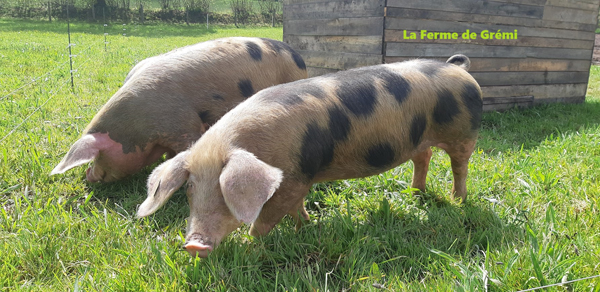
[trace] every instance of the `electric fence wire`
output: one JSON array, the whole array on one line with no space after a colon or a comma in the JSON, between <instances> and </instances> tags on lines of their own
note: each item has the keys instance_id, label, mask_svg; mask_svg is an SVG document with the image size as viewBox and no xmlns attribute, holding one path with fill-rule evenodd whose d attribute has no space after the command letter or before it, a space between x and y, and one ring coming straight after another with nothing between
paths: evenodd
<instances>
[{"instance_id":1,"label":"electric fence wire","mask_svg":"<svg viewBox=\"0 0 600 292\"><path fill-rule=\"evenodd\" d=\"M5 99L21 90L30 85L36 83L42 79L43 78L53 73L59 69L60 69L66 64L70 61L68 60L67 60L58 65L53 69L49 71L44 74L33 79L29 82L15 89L1 97L0 96L0 101L2 101ZM87 51L97 43L94 43L83 50L77 55L72 55L72 57L76 57L82 54ZM68 46L72 46L76 44L71 44ZM74 72L78 71L77 70L76 68ZM88 59L86 62L90 61Z\"/></svg>"},{"instance_id":2,"label":"electric fence wire","mask_svg":"<svg viewBox=\"0 0 600 292\"><path fill-rule=\"evenodd\" d=\"M4 142L6 139L18 129L27 121L53 98L55 97L54 93L55 93L63 86L70 82L70 80L67 80L57 86L48 93L51 96L47 99L39 106L33 111L7 134L1 139L0 138L0 143ZM48 75L53 72L57 70L60 66L64 65L69 61L66 61L57 67L43 75L37 78L36 80L24 85L10 93L0 99L0 101L6 97L16 92L22 88L30 84L35 82L41 78ZM82 56L82 53L84 53L97 44L95 43L80 51L78 55L73 55L73 57ZM77 72L77 70L82 68L84 64L88 63L92 59L88 57L85 61L78 65L78 69L75 69L72 71Z\"/></svg>"},{"instance_id":3,"label":"electric fence wire","mask_svg":"<svg viewBox=\"0 0 600 292\"><path fill-rule=\"evenodd\" d=\"M66 85L70 82L70 79L66 80L65 80L48 93L50 97L35 109L16 126L7 134L1 139L0 140L0 144L4 142L7 138L23 125L32 116L36 113L43 107L51 100L55 97L54 93L59 89Z\"/></svg>"},{"instance_id":4,"label":"electric fence wire","mask_svg":"<svg viewBox=\"0 0 600 292\"><path fill-rule=\"evenodd\" d=\"M59 69L67 63L69 62L68 60L60 64L56 67L50 71L38 77L16 89L15 89L9 93L1 97L0 100L1 101L10 96L14 94L27 86L37 82L44 77L48 76L49 75Z\"/></svg>"}]
</instances>

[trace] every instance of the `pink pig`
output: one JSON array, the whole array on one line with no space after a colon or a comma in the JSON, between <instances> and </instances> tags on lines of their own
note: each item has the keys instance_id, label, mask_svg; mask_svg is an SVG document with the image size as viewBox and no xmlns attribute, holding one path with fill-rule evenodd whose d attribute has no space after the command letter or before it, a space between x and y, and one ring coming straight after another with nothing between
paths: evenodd
<instances>
[{"instance_id":1,"label":"pink pig","mask_svg":"<svg viewBox=\"0 0 600 292\"><path fill-rule=\"evenodd\" d=\"M359 68L271 87L260 91L228 113L205 133L193 146L157 167L148 179L148 197L139 207L137 215L142 218L156 212L178 188L186 184L190 210L185 248L193 256L205 257L231 232L243 223L251 224L250 235L265 235L287 214L292 215L298 227L309 216L304 208L304 198L314 183L335 180L370 176L389 170L409 160L414 162L412 187L425 191L427 173L433 146L444 149L450 157L454 181L451 195L465 202L467 195L466 181L469 159L475 147L481 120L482 110L481 89L467 70L471 61L464 55L454 55L446 63L428 60L418 60Z\"/></svg>"},{"instance_id":2,"label":"pink pig","mask_svg":"<svg viewBox=\"0 0 600 292\"><path fill-rule=\"evenodd\" d=\"M306 66L300 55L284 43L270 39L231 37L204 42L177 49L168 53L143 60L134 67L126 78L122 87L100 110L85 129L82 137L74 143L60 163L52 170L51 175L62 173L70 169L94 161L86 173L87 180L106 182L115 181L137 172L156 161L165 153L172 157L190 146L213 124L228 111L256 92L267 87L306 78Z\"/></svg>"}]
</instances>

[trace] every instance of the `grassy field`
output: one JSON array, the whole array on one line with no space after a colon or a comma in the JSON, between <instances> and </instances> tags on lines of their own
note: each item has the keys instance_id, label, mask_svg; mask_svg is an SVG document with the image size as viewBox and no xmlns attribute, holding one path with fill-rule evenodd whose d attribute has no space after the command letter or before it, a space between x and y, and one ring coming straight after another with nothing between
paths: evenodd
<instances>
[{"instance_id":1,"label":"grassy field","mask_svg":"<svg viewBox=\"0 0 600 292\"><path fill-rule=\"evenodd\" d=\"M73 24L74 90L70 88L66 24L0 19L0 194L0 291L379 291L384 287L390 291L513 291L600 274L600 67L592 67L587 102L579 105L545 105L529 109L485 114L478 147L470 162L469 201L462 206L448 200L452 177L449 158L441 151L434 151L428 182L428 194L418 199L406 193L412 173L411 162L375 177L315 185L306 202L312 221L297 233L288 218L264 238L249 238L246 226L231 234L207 259L191 259L182 247L189 206L181 190L156 214L142 220L134 219L137 206L146 198L145 180L151 168L124 181L105 185L85 183L83 167L50 178L49 174L97 111L121 85L129 69L140 60L188 44L225 36L257 36L282 39L282 29L214 27L208 30L200 26L125 26L125 37L121 26L107 27L108 41L105 51L103 26L81 23ZM550 291L600 291L600 277L565 285Z\"/></svg>"}]
</instances>

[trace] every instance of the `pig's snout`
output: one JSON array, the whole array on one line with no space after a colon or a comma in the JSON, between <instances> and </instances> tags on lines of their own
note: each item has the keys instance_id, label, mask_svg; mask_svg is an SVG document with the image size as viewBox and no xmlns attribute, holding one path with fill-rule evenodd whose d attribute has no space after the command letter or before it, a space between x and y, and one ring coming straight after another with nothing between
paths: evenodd
<instances>
[{"instance_id":1,"label":"pig's snout","mask_svg":"<svg viewBox=\"0 0 600 292\"><path fill-rule=\"evenodd\" d=\"M94 183L98 182L102 182L105 183L114 181L116 178L113 173L110 173L94 164L94 165L90 166L86 171L86 179L90 182Z\"/></svg>"},{"instance_id":2,"label":"pig's snout","mask_svg":"<svg viewBox=\"0 0 600 292\"><path fill-rule=\"evenodd\" d=\"M186 242L184 247L192 257L198 256L203 258L207 257L209 252L212 252L213 248L212 242L204 237L198 234L193 234Z\"/></svg>"},{"instance_id":3,"label":"pig's snout","mask_svg":"<svg viewBox=\"0 0 600 292\"><path fill-rule=\"evenodd\" d=\"M91 167L89 167L86 171L86 178L88 181L93 183L98 182L102 179L101 178L95 177Z\"/></svg>"},{"instance_id":4,"label":"pig's snout","mask_svg":"<svg viewBox=\"0 0 600 292\"><path fill-rule=\"evenodd\" d=\"M197 256L203 258L209 257L208 256L208 252L212 252L213 248L211 246L196 242L188 242L184 247L192 257L196 257Z\"/></svg>"}]
</instances>

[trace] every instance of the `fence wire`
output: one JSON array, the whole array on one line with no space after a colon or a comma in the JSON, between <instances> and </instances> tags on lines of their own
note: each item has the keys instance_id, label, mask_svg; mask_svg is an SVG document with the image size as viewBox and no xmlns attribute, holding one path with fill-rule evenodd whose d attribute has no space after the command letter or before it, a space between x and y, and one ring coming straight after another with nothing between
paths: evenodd
<instances>
[{"instance_id":1,"label":"fence wire","mask_svg":"<svg viewBox=\"0 0 600 292\"><path fill-rule=\"evenodd\" d=\"M40 111L46 104L56 96L57 91L70 82L70 77L65 80L60 81L60 78L56 80L57 84L49 93L49 97L40 105L38 106L30 113L17 125L3 137L0 140L0 144L2 143L15 132L24 124L36 113ZM53 69L12 91L0 98L0 102L24 89L28 86L37 83L45 77L64 67L69 61L68 59ZM93 46L100 46L106 41L103 40L93 43L86 48L74 54L68 55L69 57L80 58L87 56L85 55ZM70 71L75 72L91 61L91 56L90 55L81 63L76 68ZM71 47L77 44L71 43L67 46ZM53 82L54 80L50 81L46 80L43 82ZM71 76L69 74L65 76Z\"/></svg>"},{"instance_id":2,"label":"fence wire","mask_svg":"<svg viewBox=\"0 0 600 292\"><path fill-rule=\"evenodd\" d=\"M6 135L0 140L0 143L4 142L7 138L23 125L24 123L28 121L30 117L34 115L36 113L51 100L55 97L54 93L65 85L69 83L70 79L69 80L65 80L48 93L50 96L49 98L36 108L25 118Z\"/></svg>"},{"instance_id":3,"label":"fence wire","mask_svg":"<svg viewBox=\"0 0 600 292\"><path fill-rule=\"evenodd\" d=\"M42 78L47 76L56 71L69 62L68 60L60 64L50 71L38 77L14 90L5 95L0 98L0 102L1 101L23 89L29 85L36 83Z\"/></svg>"}]
</instances>

